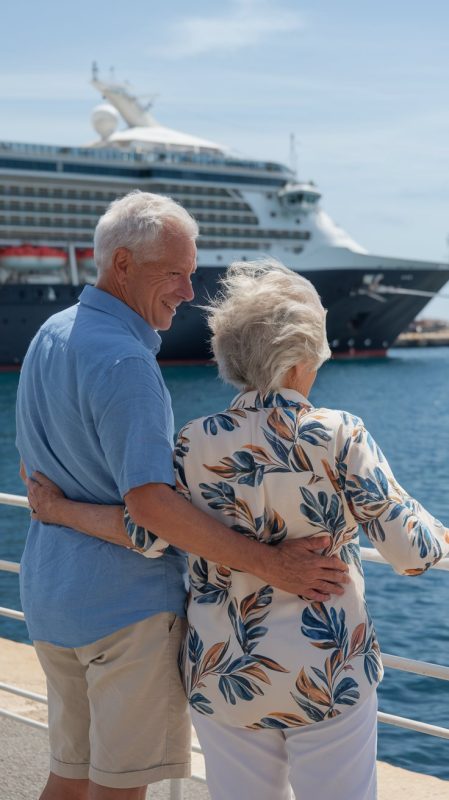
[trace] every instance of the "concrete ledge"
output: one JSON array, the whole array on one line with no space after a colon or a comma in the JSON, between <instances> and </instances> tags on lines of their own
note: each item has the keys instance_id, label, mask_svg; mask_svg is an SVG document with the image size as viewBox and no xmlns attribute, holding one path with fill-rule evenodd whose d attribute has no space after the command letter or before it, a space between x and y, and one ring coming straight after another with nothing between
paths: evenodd
<instances>
[{"instance_id":1,"label":"concrete ledge","mask_svg":"<svg viewBox=\"0 0 449 800\"><path fill-rule=\"evenodd\" d=\"M379 800L442 800L449 800L449 782L389 765L383 762L378 762ZM46 694L45 678L33 648L28 645L0 638L0 682L14 685L20 688L40 694ZM47 711L46 706L24 698L0 691L0 708L43 722L47 722ZM204 766L202 756L193 754L193 772L204 776ZM196 784L196 798L208 798L208 793ZM0 735L0 750L4 750L3 743ZM42 731L36 735L43 736ZM46 758L48 761L48 748Z\"/></svg>"}]
</instances>

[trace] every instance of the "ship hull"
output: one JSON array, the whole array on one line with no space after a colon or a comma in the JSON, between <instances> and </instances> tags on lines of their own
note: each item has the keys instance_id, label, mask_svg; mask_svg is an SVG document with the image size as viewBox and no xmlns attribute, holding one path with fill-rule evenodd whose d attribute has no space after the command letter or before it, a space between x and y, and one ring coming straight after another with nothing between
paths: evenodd
<instances>
[{"instance_id":1,"label":"ship hull","mask_svg":"<svg viewBox=\"0 0 449 800\"><path fill-rule=\"evenodd\" d=\"M353 268L309 270L300 273L311 280L321 297L324 306L328 309L327 328L329 342L335 356L375 356L384 354L398 336L416 316L428 301L428 297L409 294L394 294L396 289L436 293L449 279L449 270L413 269L404 274L404 269L391 269L380 274L383 287L392 287L394 293L379 296L367 286L367 278L375 283L376 273L371 269L368 277L366 270ZM48 317L76 302L83 286L56 284L6 284L0 287L0 366L4 368L20 365L33 335ZM194 277L195 301L191 304L184 304L178 310L171 329L162 335L163 342L160 354L161 360L178 362L205 361L211 358L208 334L204 320L204 313L199 307L215 294L222 269L200 267Z\"/></svg>"}]
</instances>

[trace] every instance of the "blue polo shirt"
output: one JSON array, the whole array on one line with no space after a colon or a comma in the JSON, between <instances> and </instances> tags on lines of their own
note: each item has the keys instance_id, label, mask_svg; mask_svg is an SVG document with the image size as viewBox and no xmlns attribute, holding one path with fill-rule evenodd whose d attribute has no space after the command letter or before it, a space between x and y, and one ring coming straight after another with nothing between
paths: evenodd
<instances>
[{"instance_id":1,"label":"blue polo shirt","mask_svg":"<svg viewBox=\"0 0 449 800\"><path fill-rule=\"evenodd\" d=\"M174 485L173 450L173 417L170 398L156 360L161 338L139 315L115 297L96 288L86 286L81 295L79 304L49 318L33 339L24 362L19 383L17 406L17 445L28 474L38 469L58 484L70 499L102 504L121 504L128 490L154 481ZM119 629L166 610L184 615L186 576L185 555L170 547L162 557L150 560L133 551L80 533L74 529L32 521L21 563L21 599L31 639L74 648L91 643Z\"/></svg>"}]
</instances>

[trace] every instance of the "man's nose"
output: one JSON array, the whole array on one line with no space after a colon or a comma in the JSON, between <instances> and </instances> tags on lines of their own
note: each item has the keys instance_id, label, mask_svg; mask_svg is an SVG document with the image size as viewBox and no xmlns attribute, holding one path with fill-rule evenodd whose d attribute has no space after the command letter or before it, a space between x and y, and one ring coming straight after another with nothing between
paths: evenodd
<instances>
[{"instance_id":1,"label":"man's nose","mask_svg":"<svg viewBox=\"0 0 449 800\"><path fill-rule=\"evenodd\" d=\"M191 278L190 276L185 276L182 287L181 292L182 290L183 301L191 301L194 297L194 293Z\"/></svg>"}]
</instances>

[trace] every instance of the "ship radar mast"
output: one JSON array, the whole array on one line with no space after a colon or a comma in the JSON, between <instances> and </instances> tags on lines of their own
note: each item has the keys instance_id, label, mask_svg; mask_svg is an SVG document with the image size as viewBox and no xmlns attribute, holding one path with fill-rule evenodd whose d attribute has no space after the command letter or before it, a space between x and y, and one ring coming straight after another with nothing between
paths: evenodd
<instances>
[{"instance_id":1,"label":"ship radar mast","mask_svg":"<svg viewBox=\"0 0 449 800\"><path fill-rule=\"evenodd\" d=\"M126 84L118 83L112 78L108 81L102 81L99 76L99 71L97 63L93 61L91 83L111 104L118 111L130 128L137 127L152 127L157 125L156 121L149 112L155 96L153 95L148 98L146 103L143 103L141 98L134 96Z\"/></svg>"},{"instance_id":2,"label":"ship radar mast","mask_svg":"<svg viewBox=\"0 0 449 800\"><path fill-rule=\"evenodd\" d=\"M290 133L290 143L289 156L290 168L296 177L297 176L298 168L297 145L296 142L296 137L294 133Z\"/></svg>"}]
</instances>

